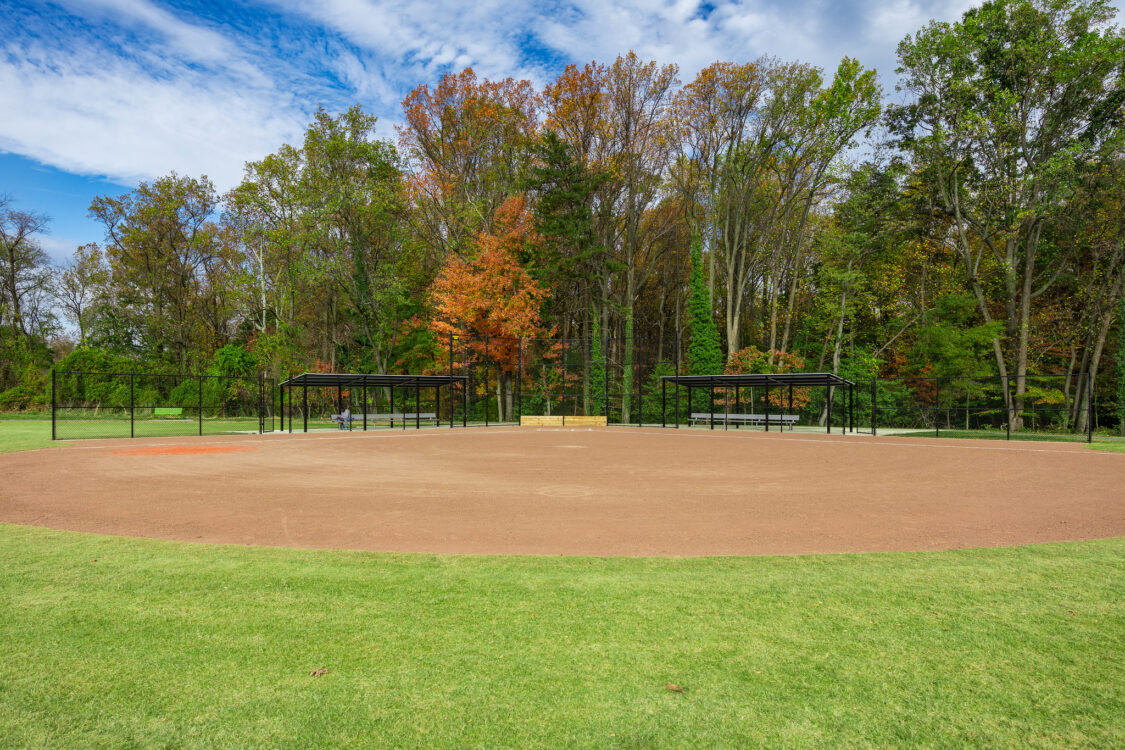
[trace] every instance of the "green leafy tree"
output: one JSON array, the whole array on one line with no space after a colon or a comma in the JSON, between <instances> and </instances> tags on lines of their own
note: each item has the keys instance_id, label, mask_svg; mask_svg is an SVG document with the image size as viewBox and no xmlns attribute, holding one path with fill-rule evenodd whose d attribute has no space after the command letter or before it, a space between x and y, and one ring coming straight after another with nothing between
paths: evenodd
<instances>
[{"instance_id":1,"label":"green leafy tree","mask_svg":"<svg viewBox=\"0 0 1125 750\"><path fill-rule=\"evenodd\" d=\"M691 339L688 347L687 358L690 373L697 375L720 374L723 369L723 357L718 333L711 307L703 270L701 242L697 234L693 239L691 254L692 268L691 272L689 310Z\"/></svg>"},{"instance_id":2,"label":"green leafy tree","mask_svg":"<svg viewBox=\"0 0 1125 750\"><path fill-rule=\"evenodd\" d=\"M1034 300L1046 294L1063 275L1067 254L1043 240L1045 228L1065 212L1085 166L1100 160L1103 145L1118 137L1125 86L1125 37L1111 22L1116 12L1105 0L995 0L966 12L958 23L933 22L898 45L902 88L914 95L914 102L893 110L891 121L900 145L913 156L934 207L951 221L950 238L955 244L980 316L987 323L1002 315L1004 332L993 340L993 353L1000 376L1014 375L1014 398L1008 406L1011 424L1018 429L1027 385Z\"/></svg>"}]
</instances>

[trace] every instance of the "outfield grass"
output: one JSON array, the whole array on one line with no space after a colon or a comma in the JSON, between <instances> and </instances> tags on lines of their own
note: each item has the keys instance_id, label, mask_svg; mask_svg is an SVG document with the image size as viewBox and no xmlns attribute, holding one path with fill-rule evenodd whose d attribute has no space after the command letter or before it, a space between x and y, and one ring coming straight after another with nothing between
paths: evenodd
<instances>
[{"instance_id":1,"label":"outfield grass","mask_svg":"<svg viewBox=\"0 0 1125 750\"><path fill-rule=\"evenodd\" d=\"M941 430L939 436L931 429L922 430L895 432L893 437L978 439L991 440L1005 440L1009 439L1005 431L991 430ZM1086 442L1086 434L1023 432L1013 432L1009 438L1014 441ZM1114 450L1116 451L1125 450L1125 437L1094 434L1091 446L1096 449Z\"/></svg>"},{"instance_id":2,"label":"outfield grass","mask_svg":"<svg viewBox=\"0 0 1125 750\"><path fill-rule=\"evenodd\" d=\"M0 453L65 445L65 443L59 443L51 441L51 425L49 417L45 420L13 419L0 419Z\"/></svg>"},{"instance_id":3,"label":"outfield grass","mask_svg":"<svg viewBox=\"0 0 1125 750\"><path fill-rule=\"evenodd\" d=\"M953 552L771 558L609 559L403 555L226 547L107 537L0 525L0 601L0 745L7 747L267 747L428 746L592 747L903 746L1109 747L1125 745L1125 540Z\"/></svg>"}]
</instances>

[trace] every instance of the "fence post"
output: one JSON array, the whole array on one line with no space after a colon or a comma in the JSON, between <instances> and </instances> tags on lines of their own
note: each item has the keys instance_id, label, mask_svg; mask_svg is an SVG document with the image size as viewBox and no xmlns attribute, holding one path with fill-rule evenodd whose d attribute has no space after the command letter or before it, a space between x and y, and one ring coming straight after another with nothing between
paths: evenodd
<instances>
[{"instance_id":1,"label":"fence post","mask_svg":"<svg viewBox=\"0 0 1125 750\"><path fill-rule=\"evenodd\" d=\"M1092 444L1092 440L1094 425L1095 411L1093 402L1094 396L1094 384L1091 372L1087 372L1087 406L1088 410L1087 423L1087 442Z\"/></svg>"},{"instance_id":2,"label":"fence post","mask_svg":"<svg viewBox=\"0 0 1125 750\"><path fill-rule=\"evenodd\" d=\"M601 343L603 350L604 386L603 393L603 410L607 420L608 426L609 406L609 390L610 376L609 371L610 367L609 360L609 339L607 331L602 331L603 340Z\"/></svg>"},{"instance_id":3,"label":"fence post","mask_svg":"<svg viewBox=\"0 0 1125 750\"><path fill-rule=\"evenodd\" d=\"M308 389L307 378L303 380L303 430L306 434L308 431Z\"/></svg>"},{"instance_id":4,"label":"fence post","mask_svg":"<svg viewBox=\"0 0 1125 750\"><path fill-rule=\"evenodd\" d=\"M52 441L57 440L56 413L57 406L56 395L56 371L52 367L51 374L51 410L52 432Z\"/></svg>"},{"instance_id":5,"label":"fence post","mask_svg":"<svg viewBox=\"0 0 1125 750\"><path fill-rule=\"evenodd\" d=\"M637 339L640 337L635 337L634 342L635 358L636 362L637 400L637 427L643 427L643 386L641 381L642 373L642 359L641 352L637 346Z\"/></svg>"},{"instance_id":6,"label":"fence post","mask_svg":"<svg viewBox=\"0 0 1125 750\"><path fill-rule=\"evenodd\" d=\"M934 412L935 424L935 437L940 437L940 427L939 423L940 409L940 390L941 380L939 375L935 380L935 386L936 390L935 397L935 408Z\"/></svg>"},{"instance_id":7,"label":"fence post","mask_svg":"<svg viewBox=\"0 0 1125 750\"><path fill-rule=\"evenodd\" d=\"M363 431L367 431L367 410L368 412L367 403L368 399L367 394L366 378L364 378L362 386L362 397L363 401L362 405L363 417Z\"/></svg>"},{"instance_id":8,"label":"fence post","mask_svg":"<svg viewBox=\"0 0 1125 750\"><path fill-rule=\"evenodd\" d=\"M264 398L264 376L261 372L259 375L258 392L259 429L259 434L264 434L264 429L265 405Z\"/></svg>"},{"instance_id":9,"label":"fence post","mask_svg":"<svg viewBox=\"0 0 1125 750\"><path fill-rule=\"evenodd\" d=\"M454 341L454 335L452 330L449 331L449 365L450 387L451 391L449 400L450 404L450 428L452 429L454 425L454 410L453 391L454 359L453 345Z\"/></svg>"},{"instance_id":10,"label":"fence post","mask_svg":"<svg viewBox=\"0 0 1125 750\"><path fill-rule=\"evenodd\" d=\"M490 399L489 386L489 374L488 351L489 337L486 333L484 344L484 373L485 395L484 401L485 405L485 426L489 427L489 403Z\"/></svg>"},{"instance_id":11,"label":"fence post","mask_svg":"<svg viewBox=\"0 0 1125 750\"><path fill-rule=\"evenodd\" d=\"M877 376L873 375L871 387L871 404L872 408L871 423L871 433L873 437L877 434L877 422L876 418L877 408Z\"/></svg>"},{"instance_id":12,"label":"fence post","mask_svg":"<svg viewBox=\"0 0 1125 750\"><path fill-rule=\"evenodd\" d=\"M1007 415L1006 426L1006 439L1010 441L1011 431L1011 423L1013 416L1013 405L1011 400L1010 385L1010 380L1009 376L1001 376L1004 382L1004 390L1005 406Z\"/></svg>"},{"instance_id":13,"label":"fence post","mask_svg":"<svg viewBox=\"0 0 1125 750\"><path fill-rule=\"evenodd\" d=\"M134 426L135 416L134 418L135 410L134 387L134 374L130 373L130 436L131 438L135 436L135 430Z\"/></svg>"},{"instance_id":14,"label":"fence post","mask_svg":"<svg viewBox=\"0 0 1125 750\"><path fill-rule=\"evenodd\" d=\"M523 338L518 336L517 347L517 369L516 382L514 386L516 391L516 422L519 423L522 418L522 346Z\"/></svg>"},{"instance_id":15,"label":"fence post","mask_svg":"<svg viewBox=\"0 0 1125 750\"><path fill-rule=\"evenodd\" d=\"M199 435L203 436L203 376L197 376L198 386L198 427Z\"/></svg>"},{"instance_id":16,"label":"fence post","mask_svg":"<svg viewBox=\"0 0 1125 750\"><path fill-rule=\"evenodd\" d=\"M662 428L666 428L666 382L662 377L661 382L661 389L662 421Z\"/></svg>"}]
</instances>

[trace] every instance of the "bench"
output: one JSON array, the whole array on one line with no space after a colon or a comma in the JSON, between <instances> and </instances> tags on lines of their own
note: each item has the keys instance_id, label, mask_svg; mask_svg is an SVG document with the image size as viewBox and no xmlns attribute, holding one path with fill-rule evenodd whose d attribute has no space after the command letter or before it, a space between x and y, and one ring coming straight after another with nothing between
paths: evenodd
<instances>
[{"instance_id":1,"label":"bench","mask_svg":"<svg viewBox=\"0 0 1125 750\"><path fill-rule=\"evenodd\" d=\"M155 416L182 416L182 408L176 407L155 407L153 412Z\"/></svg>"},{"instance_id":2,"label":"bench","mask_svg":"<svg viewBox=\"0 0 1125 750\"><path fill-rule=\"evenodd\" d=\"M767 414L721 414L717 413L713 415L715 424L725 424L737 426L745 424L750 425L766 425L768 420L768 425L779 425L783 428L787 425L792 432L794 426L799 420L799 415L773 413ZM712 413L691 413L691 424L697 424L703 422L710 424L712 419Z\"/></svg>"},{"instance_id":3,"label":"bench","mask_svg":"<svg viewBox=\"0 0 1125 750\"><path fill-rule=\"evenodd\" d=\"M353 414L350 418L350 424L345 425L343 414L332 414L331 418L333 422L339 423L341 429L352 429L356 423L363 424L365 415L368 424L380 421L388 421L393 428L395 421L438 423L437 413L384 413L382 414Z\"/></svg>"}]
</instances>

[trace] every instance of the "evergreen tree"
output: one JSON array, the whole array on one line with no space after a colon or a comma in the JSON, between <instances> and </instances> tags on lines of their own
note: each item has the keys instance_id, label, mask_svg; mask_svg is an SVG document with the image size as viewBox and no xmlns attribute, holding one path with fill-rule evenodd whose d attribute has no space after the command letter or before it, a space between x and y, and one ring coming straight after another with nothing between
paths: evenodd
<instances>
[{"instance_id":1,"label":"evergreen tree","mask_svg":"<svg viewBox=\"0 0 1125 750\"><path fill-rule=\"evenodd\" d=\"M704 278L700 237L696 234L693 238L691 256L692 266L690 284L691 294L689 306L691 340L688 349L688 365L690 374L698 375L721 374L723 370L723 359L719 336L710 305L707 286Z\"/></svg>"},{"instance_id":2,"label":"evergreen tree","mask_svg":"<svg viewBox=\"0 0 1125 750\"><path fill-rule=\"evenodd\" d=\"M589 374L589 379L591 391L591 414L596 415L608 415L605 387L606 379L606 368L605 345L598 313L596 309L592 311L591 330L591 352Z\"/></svg>"}]
</instances>

